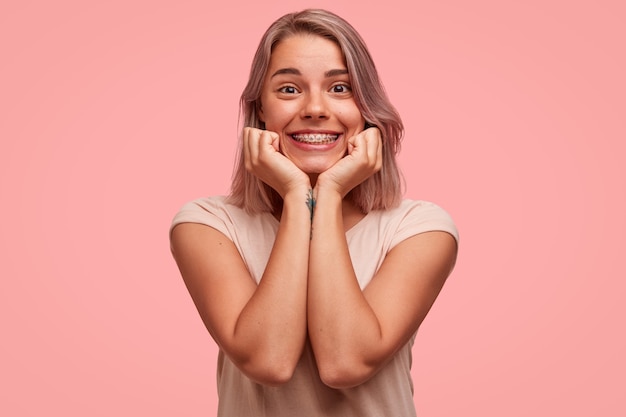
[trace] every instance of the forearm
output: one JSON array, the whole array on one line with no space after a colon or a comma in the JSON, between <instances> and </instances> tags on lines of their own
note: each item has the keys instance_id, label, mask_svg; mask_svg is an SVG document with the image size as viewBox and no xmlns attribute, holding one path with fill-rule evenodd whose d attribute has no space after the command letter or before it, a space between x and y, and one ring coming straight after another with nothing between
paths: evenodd
<instances>
[{"instance_id":1,"label":"forearm","mask_svg":"<svg viewBox=\"0 0 626 417\"><path fill-rule=\"evenodd\" d=\"M306 203L307 190L303 188L285 196L284 205L276 239L263 276L255 292L243 309L236 322L232 337L237 347L234 351L240 366L252 373L275 373L278 380L289 378L301 354L306 336L306 301L309 245L310 241L310 213Z\"/></svg>"},{"instance_id":2,"label":"forearm","mask_svg":"<svg viewBox=\"0 0 626 417\"><path fill-rule=\"evenodd\" d=\"M321 188L317 194L316 209L313 221L309 266L308 299L308 322L309 334L322 378L330 385L350 384L349 380L367 378L375 368L375 364L368 363L372 347L378 346L382 336L381 328L377 318L360 289L351 261L345 234L342 210L342 199L339 193Z\"/></svg>"}]
</instances>

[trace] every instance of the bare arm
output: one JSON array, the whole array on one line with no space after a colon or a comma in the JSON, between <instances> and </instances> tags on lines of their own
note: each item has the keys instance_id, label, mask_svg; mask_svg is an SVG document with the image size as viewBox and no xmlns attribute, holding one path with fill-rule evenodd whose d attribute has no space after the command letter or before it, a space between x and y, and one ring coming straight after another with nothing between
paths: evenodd
<instances>
[{"instance_id":1,"label":"bare arm","mask_svg":"<svg viewBox=\"0 0 626 417\"><path fill-rule=\"evenodd\" d=\"M289 173L290 166L282 173L266 160L276 157L271 149L271 138L256 136L250 146L256 148L250 152L250 169L262 176L265 169L277 178L283 175L290 175L291 186L281 190L284 199L281 220L276 239L264 273L258 287L252 279L235 245L223 234L207 226L195 224L180 224L172 231L172 243L173 253L188 289L207 328L220 347L247 376L263 384L276 385L289 380L301 355L306 337L306 289L310 232L310 212L306 202L309 188L308 181L293 181L297 173Z\"/></svg>"},{"instance_id":2,"label":"bare arm","mask_svg":"<svg viewBox=\"0 0 626 417\"><path fill-rule=\"evenodd\" d=\"M372 377L410 338L423 320L443 285L454 264L456 253L456 241L445 232L430 232L414 236L397 245L387 256L380 269L364 291L360 290L352 265L345 236L342 208L342 199L349 189L337 186L345 182L333 180L329 181L321 175L316 186L317 197L310 251L308 293L308 320L309 334L322 380L329 386L337 388L355 386ZM350 178L358 178L358 171L364 174L376 170L374 143L356 142L356 148L369 147L370 158L364 156L360 166L356 167Z\"/></svg>"}]
</instances>

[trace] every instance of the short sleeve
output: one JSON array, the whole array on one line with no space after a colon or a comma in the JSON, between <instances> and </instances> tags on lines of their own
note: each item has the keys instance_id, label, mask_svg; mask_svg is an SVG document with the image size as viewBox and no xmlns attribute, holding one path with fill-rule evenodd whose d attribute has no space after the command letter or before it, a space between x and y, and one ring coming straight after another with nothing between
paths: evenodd
<instances>
[{"instance_id":1,"label":"short sleeve","mask_svg":"<svg viewBox=\"0 0 626 417\"><path fill-rule=\"evenodd\" d=\"M213 197L192 201L185 204L174 217L170 229L170 236L174 227L182 223L193 223L202 224L214 228L232 240L231 232L228 226L229 222L227 220L230 216L224 205L223 198Z\"/></svg>"},{"instance_id":2,"label":"short sleeve","mask_svg":"<svg viewBox=\"0 0 626 417\"><path fill-rule=\"evenodd\" d=\"M458 231L450 215L444 209L433 203L425 201L414 201L406 200L402 203L409 205L408 209L403 210L403 216L391 240L390 248L392 248L404 240L417 234L434 231L441 231L446 232L453 236L457 243L459 242L459 236Z\"/></svg>"}]
</instances>

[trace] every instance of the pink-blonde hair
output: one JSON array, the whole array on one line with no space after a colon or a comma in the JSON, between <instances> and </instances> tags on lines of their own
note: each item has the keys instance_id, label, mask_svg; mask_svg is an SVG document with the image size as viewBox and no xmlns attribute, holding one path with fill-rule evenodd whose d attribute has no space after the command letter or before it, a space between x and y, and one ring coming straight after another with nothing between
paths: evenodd
<instances>
[{"instance_id":1,"label":"pink-blonde hair","mask_svg":"<svg viewBox=\"0 0 626 417\"><path fill-rule=\"evenodd\" d=\"M328 11L316 9L308 9L300 12L288 14L280 18L271 25L263 36L253 59L249 79L240 99L240 117L243 116L243 126L263 129L265 125L259 120L258 113L263 85L273 49L281 40L297 34L313 34L333 41L340 47L345 59L356 104L368 125L375 125L381 132L383 147L383 161L381 170L353 189L347 196L365 213L372 210L389 209L398 205L402 197L402 179L395 158L399 150L404 130L400 116L389 100L379 77L374 63L363 39L349 23L340 17ZM239 154L235 167L229 202L243 208L251 213L266 212L273 212L282 206L282 201L277 192L245 169L242 147L240 143Z\"/></svg>"}]
</instances>

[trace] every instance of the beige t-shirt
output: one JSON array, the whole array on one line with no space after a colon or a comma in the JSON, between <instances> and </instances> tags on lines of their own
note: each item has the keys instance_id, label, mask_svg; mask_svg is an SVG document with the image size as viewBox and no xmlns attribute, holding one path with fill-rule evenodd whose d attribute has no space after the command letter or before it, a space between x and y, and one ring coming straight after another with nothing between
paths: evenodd
<instances>
[{"instance_id":1,"label":"beige t-shirt","mask_svg":"<svg viewBox=\"0 0 626 417\"><path fill-rule=\"evenodd\" d=\"M319 377L312 351L308 342L291 381L278 387L265 386L248 379L221 350L218 357L217 380L219 400L218 417L316 417L320 416L339 417L408 417L416 415L413 400L413 386L410 372L413 337L375 376L357 387L346 389L333 389L323 384ZM430 202L405 200L397 208L384 211L372 211L346 233L351 258L357 278L362 289L367 285L381 265L387 253L397 244L410 236L429 231L447 231L458 241L457 230L450 216L441 208ZM173 220L172 227L181 223L199 223L215 228L234 242L253 278L258 284L266 266L278 229L279 222L269 213L250 215L243 210L225 202L225 197L217 196L193 201L184 205Z\"/></svg>"}]
</instances>

